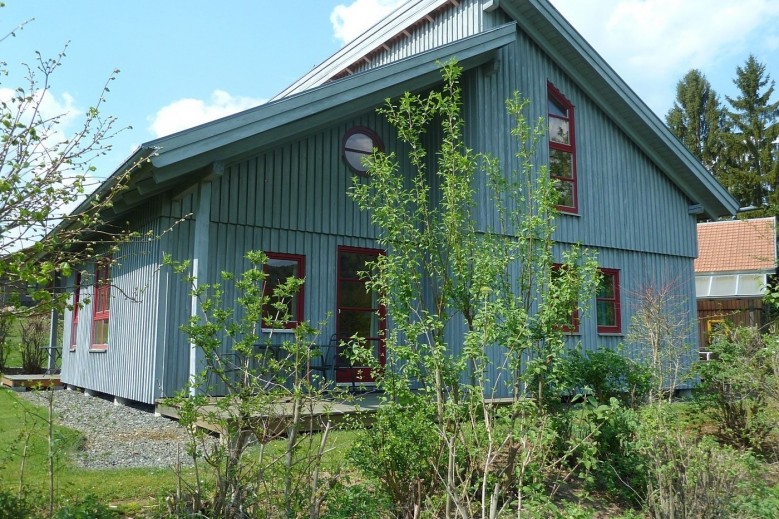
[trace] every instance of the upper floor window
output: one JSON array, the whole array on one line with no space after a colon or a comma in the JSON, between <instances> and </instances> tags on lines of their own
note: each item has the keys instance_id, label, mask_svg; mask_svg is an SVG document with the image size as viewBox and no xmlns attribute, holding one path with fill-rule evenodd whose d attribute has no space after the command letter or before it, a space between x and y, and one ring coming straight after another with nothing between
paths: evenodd
<instances>
[{"instance_id":1,"label":"upper floor window","mask_svg":"<svg viewBox=\"0 0 779 519\"><path fill-rule=\"evenodd\" d=\"M364 159L371 155L375 149L382 151L383 147L381 140L376 133L369 129L364 127L354 127L345 134L343 142L343 155L345 160L351 169L359 175L365 175L367 171L367 167L364 163Z\"/></svg>"},{"instance_id":2,"label":"upper floor window","mask_svg":"<svg viewBox=\"0 0 779 519\"><path fill-rule=\"evenodd\" d=\"M93 307L93 316L92 343L91 350L96 351L104 351L108 349L109 331L110 309L110 293L111 283L110 272L111 262L109 258L96 264L95 269L94 294L92 303Z\"/></svg>"},{"instance_id":3,"label":"upper floor window","mask_svg":"<svg viewBox=\"0 0 779 519\"><path fill-rule=\"evenodd\" d=\"M295 328L303 319L303 313L304 289L302 285L296 293L281 297L275 293L278 286L284 283L291 277L301 279L305 278L305 257L300 255L266 252L267 260L264 269L266 277L262 295L267 298L267 304L263 307L262 318L262 327L266 329L277 328Z\"/></svg>"},{"instance_id":4,"label":"upper floor window","mask_svg":"<svg viewBox=\"0 0 779 519\"><path fill-rule=\"evenodd\" d=\"M563 212L578 213L575 139L573 106L552 84L548 82L548 119L549 167L551 178L557 180L559 193L558 209Z\"/></svg>"},{"instance_id":5,"label":"upper floor window","mask_svg":"<svg viewBox=\"0 0 779 519\"><path fill-rule=\"evenodd\" d=\"M600 269L601 279L597 290L596 299L597 327L598 333L606 334L611 333L621 333L621 316L620 293L619 270L611 269Z\"/></svg>"}]
</instances>

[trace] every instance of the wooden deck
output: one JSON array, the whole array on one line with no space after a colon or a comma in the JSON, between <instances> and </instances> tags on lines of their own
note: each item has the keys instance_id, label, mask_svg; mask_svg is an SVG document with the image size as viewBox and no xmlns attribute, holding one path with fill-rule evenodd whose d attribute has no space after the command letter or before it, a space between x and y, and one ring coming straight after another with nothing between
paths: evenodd
<instances>
[{"instance_id":1,"label":"wooden deck","mask_svg":"<svg viewBox=\"0 0 779 519\"><path fill-rule=\"evenodd\" d=\"M61 387L60 375L56 374L52 375L48 374L39 374L35 375L29 374L2 375L2 385L10 388L16 391L24 391L28 389L45 388Z\"/></svg>"},{"instance_id":2,"label":"wooden deck","mask_svg":"<svg viewBox=\"0 0 779 519\"><path fill-rule=\"evenodd\" d=\"M364 425L369 425L373 420L373 416L381 404L381 395L376 393L367 393L352 396L349 400L324 399L307 402L303 405L301 412L302 417L299 429L303 431L319 431L327 421L336 426L348 420L357 420ZM272 431L281 431L292 417L292 402L280 400L275 407L262 414L258 414L255 418L265 423L265 427ZM231 410L220 410L218 406L218 398L214 398L213 403L200 408L200 419L196 422L196 426L220 435L224 431L218 422L225 418L230 419ZM162 401L158 401L155 406L156 413L176 420L180 419L179 409ZM209 420L207 416L213 416L215 420Z\"/></svg>"}]
</instances>

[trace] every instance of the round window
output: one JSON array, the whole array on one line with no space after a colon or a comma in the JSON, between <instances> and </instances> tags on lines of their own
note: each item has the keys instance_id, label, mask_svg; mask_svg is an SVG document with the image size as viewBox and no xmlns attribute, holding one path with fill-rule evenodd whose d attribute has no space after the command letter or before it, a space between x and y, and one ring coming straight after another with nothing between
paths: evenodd
<instances>
[{"instance_id":1,"label":"round window","mask_svg":"<svg viewBox=\"0 0 779 519\"><path fill-rule=\"evenodd\" d=\"M367 168L363 162L363 159L373 153L374 149L383 150L383 146L379 137L372 130L362 127L354 127L345 134L343 142L343 152L345 161L353 171L360 175L366 175Z\"/></svg>"}]
</instances>

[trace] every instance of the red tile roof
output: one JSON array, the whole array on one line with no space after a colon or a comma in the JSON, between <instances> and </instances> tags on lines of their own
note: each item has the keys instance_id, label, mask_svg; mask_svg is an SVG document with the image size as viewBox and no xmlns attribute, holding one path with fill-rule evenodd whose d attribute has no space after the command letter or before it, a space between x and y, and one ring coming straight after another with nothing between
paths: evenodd
<instances>
[{"instance_id":1,"label":"red tile roof","mask_svg":"<svg viewBox=\"0 0 779 519\"><path fill-rule=\"evenodd\" d=\"M695 273L718 272L774 271L776 266L776 240L775 219L770 217L747 220L739 220L721 221L698 224L698 257L695 261Z\"/></svg>"}]
</instances>

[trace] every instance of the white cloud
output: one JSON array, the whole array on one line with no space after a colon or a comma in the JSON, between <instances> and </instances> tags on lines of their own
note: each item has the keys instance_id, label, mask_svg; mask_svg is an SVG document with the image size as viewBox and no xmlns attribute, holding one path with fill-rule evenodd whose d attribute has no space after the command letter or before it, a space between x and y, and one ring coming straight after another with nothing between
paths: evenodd
<instances>
[{"instance_id":1,"label":"white cloud","mask_svg":"<svg viewBox=\"0 0 779 519\"><path fill-rule=\"evenodd\" d=\"M163 107L147 119L150 123L149 129L156 138L167 135L260 105L268 100L246 97L234 96L222 90L215 90L208 101L192 98L185 98L177 100Z\"/></svg>"},{"instance_id":2,"label":"white cloud","mask_svg":"<svg viewBox=\"0 0 779 519\"><path fill-rule=\"evenodd\" d=\"M685 72L692 68L698 68L706 73L725 63L744 60L749 52L757 53L759 60L761 50L771 47L771 42L776 43L779 36L779 3L774 0L743 0L736 2L729 0L551 0L554 5L621 76L657 111L667 109L673 96L672 92L676 83Z\"/></svg>"},{"instance_id":3,"label":"white cloud","mask_svg":"<svg viewBox=\"0 0 779 519\"><path fill-rule=\"evenodd\" d=\"M331 13L330 20L333 27L335 38L345 44L354 39L372 26L404 2L406 0L355 0L350 4L341 4L336 6Z\"/></svg>"}]
</instances>

